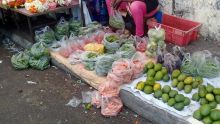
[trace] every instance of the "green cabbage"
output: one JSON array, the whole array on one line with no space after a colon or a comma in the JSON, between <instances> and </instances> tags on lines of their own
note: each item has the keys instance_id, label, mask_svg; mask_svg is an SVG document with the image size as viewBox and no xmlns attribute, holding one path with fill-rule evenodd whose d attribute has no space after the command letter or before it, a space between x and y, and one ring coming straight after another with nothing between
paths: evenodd
<instances>
[{"instance_id":1,"label":"green cabbage","mask_svg":"<svg viewBox=\"0 0 220 124\"><path fill-rule=\"evenodd\" d=\"M31 48L30 52L33 57L37 59L41 58L43 56L49 56L49 50L46 45L46 44L42 42L38 42L34 44Z\"/></svg>"},{"instance_id":2,"label":"green cabbage","mask_svg":"<svg viewBox=\"0 0 220 124\"><path fill-rule=\"evenodd\" d=\"M29 67L29 62L28 64L29 60L29 56L28 53L24 52L20 52L12 56L11 61L13 67L20 70L23 69L25 69Z\"/></svg>"}]
</instances>

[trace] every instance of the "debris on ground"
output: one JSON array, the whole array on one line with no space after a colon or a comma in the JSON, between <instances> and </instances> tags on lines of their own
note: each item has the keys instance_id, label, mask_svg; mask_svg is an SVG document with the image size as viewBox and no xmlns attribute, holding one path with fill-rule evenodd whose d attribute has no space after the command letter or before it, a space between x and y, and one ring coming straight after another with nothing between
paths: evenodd
<instances>
[{"instance_id":1,"label":"debris on ground","mask_svg":"<svg viewBox=\"0 0 220 124\"><path fill-rule=\"evenodd\" d=\"M37 84L37 82L31 81L27 81L28 84Z\"/></svg>"},{"instance_id":2,"label":"debris on ground","mask_svg":"<svg viewBox=\"0 0 220 124\"><path fill-rule=\"evenodd\" d=\"M82 91L81 94L82 92L82 102L85 103L91 103L92 99L92 96L93 92L91 91L85 91L87 92Z\"/></svg>"},{"instance_id":3,"label":"debris on ground","mask_svg":"<svg viewBox=\"0 0 220 124\"><path fill-rule=\"evenodd\" d=\"M77 107L80 105L81 102L82 101L74 96L73 97L66 105L66 106Z\"/></svg>"}]
</instances>

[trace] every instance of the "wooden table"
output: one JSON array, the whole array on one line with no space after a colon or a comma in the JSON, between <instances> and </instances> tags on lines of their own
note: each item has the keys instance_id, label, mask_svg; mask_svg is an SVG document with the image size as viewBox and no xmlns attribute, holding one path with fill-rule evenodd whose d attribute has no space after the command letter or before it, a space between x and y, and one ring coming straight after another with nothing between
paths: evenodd
<instances>
[{"instance_id":1,"label":"wooden table","mask_svg":"<svg viewBox=\"0 0 220 124\"><path fill-rule=\"evenodd\" d=\"M37 27L38 28L43 26L39 25L36 26L34 28L33 25L31 22L31 18L36 17L43 15L45 15L51 13L55 13L61 11L68 10L72 10L70 9L76 6L80 4L79 3L77 0L74 0L71 5L67 6L64 6L58 7L54 9L45 11L46 12L38 13L32 13L27 10L24 8L20 8L16 9L10 8L9 10L13 12L15 16L17 14L18 14L22 15L26 17L28 23L28 27L30 35L32 39L32 43L34 40L34 31L33 29ZM15 22L18 29L21 28L17 25L19 25L16 20ZM1 5L0 7L2 8ZM4 7L3 9L5 9ZM70 12L71 14L71 11Z\"/></svg>"}]
</instances>

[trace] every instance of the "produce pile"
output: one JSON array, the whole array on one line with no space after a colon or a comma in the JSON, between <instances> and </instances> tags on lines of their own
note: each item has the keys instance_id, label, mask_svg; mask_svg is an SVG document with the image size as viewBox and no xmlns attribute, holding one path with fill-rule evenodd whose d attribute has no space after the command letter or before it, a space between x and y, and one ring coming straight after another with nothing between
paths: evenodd
<instances>
[{"instance_id":1,"label":"produce pile","mask_svg":"<svg viewBox=\"0 0 220 124\"><path fill-rule=\"evenodd\" d=\"M32 46L30 50L23 51L16 54L12 56L11 60L12 66L16 69L20 70L29 68L30 67L34 69L40 70L44 70L50 67L50 61L49 50L46 45L45 43L41 42L37 42Z\"/></svg>"},{"instance_id":2,"label":"produce pile","mask_svg":"<svg viewBox=\"0 0 220 124\"><path fill-rule=\"evenodd\" d=\"M203 105L197 110L193 113L193 117L198 120L200 120L205 124L219 124L220 122L220 111L219 109L215 109L216 105L217 104L209 105L211 104L207 105L209 104L205 104Z\"/></svg>"}]
</instances>

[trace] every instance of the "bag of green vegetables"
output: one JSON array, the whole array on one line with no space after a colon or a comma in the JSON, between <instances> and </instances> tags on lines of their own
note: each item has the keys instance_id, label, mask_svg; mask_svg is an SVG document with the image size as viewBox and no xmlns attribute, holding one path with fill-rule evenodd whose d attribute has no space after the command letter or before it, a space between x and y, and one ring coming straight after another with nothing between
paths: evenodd
<instances>
[{"instance_id":1,"label":"bag of green vegetables","mask_svg":"<svg viewBox=\"0 0 220 124\"><path fill-rule=\"evenodd\" d=\"M104 42L103 43L105 47L106 52L110 54L114 54L120 47L121 43L119 36L116 34L105 34L104 38Z\"/></svg>"},{"instance_id":2,"label":"bag of green vegetables","mask_svg":"<svg viewBox=\"0 0 220 124\"><path fill-rule=\"evenodd\" d=\"M41 30L35 31L35 38L36 42L43 42L47 44L52 44L55 40L56 42L55 34L53 30L48 26L45 27L40 29Z\"/></svg>"},{"instance_id":3,"label":"bag of green vegetables","mask_svg":"<svg viewBox=\"0 0 220 124\"><path fill-rule=\"evenodd\" d=\"M97 60L98 54L94 52L85 52L82 54L83 58L82 56L82 61L84 65L85 69L92 71L95 69L95 63Z\"/></svg>"},{"instance_id":4,"label":"bag of green vegetables","mask_svg":"<svg viewBox=\"0 0 220 124\"><path fill-rule=\"evenodd\" d=\"M44 42L38 42L36 43L32 46L30 50L31 56L32 56L37 59L41 58L43 56L49 56L49 50Z\"/></svg>"},{"instance_id":5,"label":"bag of green vegetables","mask_svg":"<svg viewBox=\"0 0 220 124\"><path fill-rule=\"evenodd\" d=\"M41 58L37 59L33 57L30 58L29 63L32 68L39 70L44 70L50 67L50 58L47 56L42 56Z\"/></svg>"},{"instance_id":6,"label":"bag of green vegetables","mask_svg":"<svg viewBox=\"0 0 220 124\"><path fill-rule=\"evenodd\" d=\"M27 62L29 62L29 58L30 58L28 53L26 52L22 52L24 51L20 52L12 56L11 60L12 66L16 69L20 70L25 69L29 67L29 63Z\"/></svg>"},{"instance_id":7,"label":"bag of green vegetables","mask_svg":"<svg viewBox=\"0 0 220 124\"><path fill-rule=\"evenodd\" d=\"M55 35L57 39L57 40L61 40L64 36L69 36L69 24L62 16L58 23L55 27Z\"/></svg>"},{"instance_id":8,"label":"bag of green vegetables","mask_svg":"<svg viewBox=\"0 0 220 124\"><path fill-rule=\"evenodd\" d=\"M124 29L125 28L125 24L121 14L117 11L113 9L110 11L112 12L109 19L109 25L114 28L119 29Z\"/></svg>"},{"instance_id":9,"label":"bag of green vegetables","mask_svg":"<svg viewBox=\"0 0 220 124\"><path fill-rule=\"evenodd\" d=\"M77 36L79 34L79 30L82 25L80 21L72 19L70 19L69 23L69 27L70 33L72 33Z\"/></svg>"}]
</instances>

